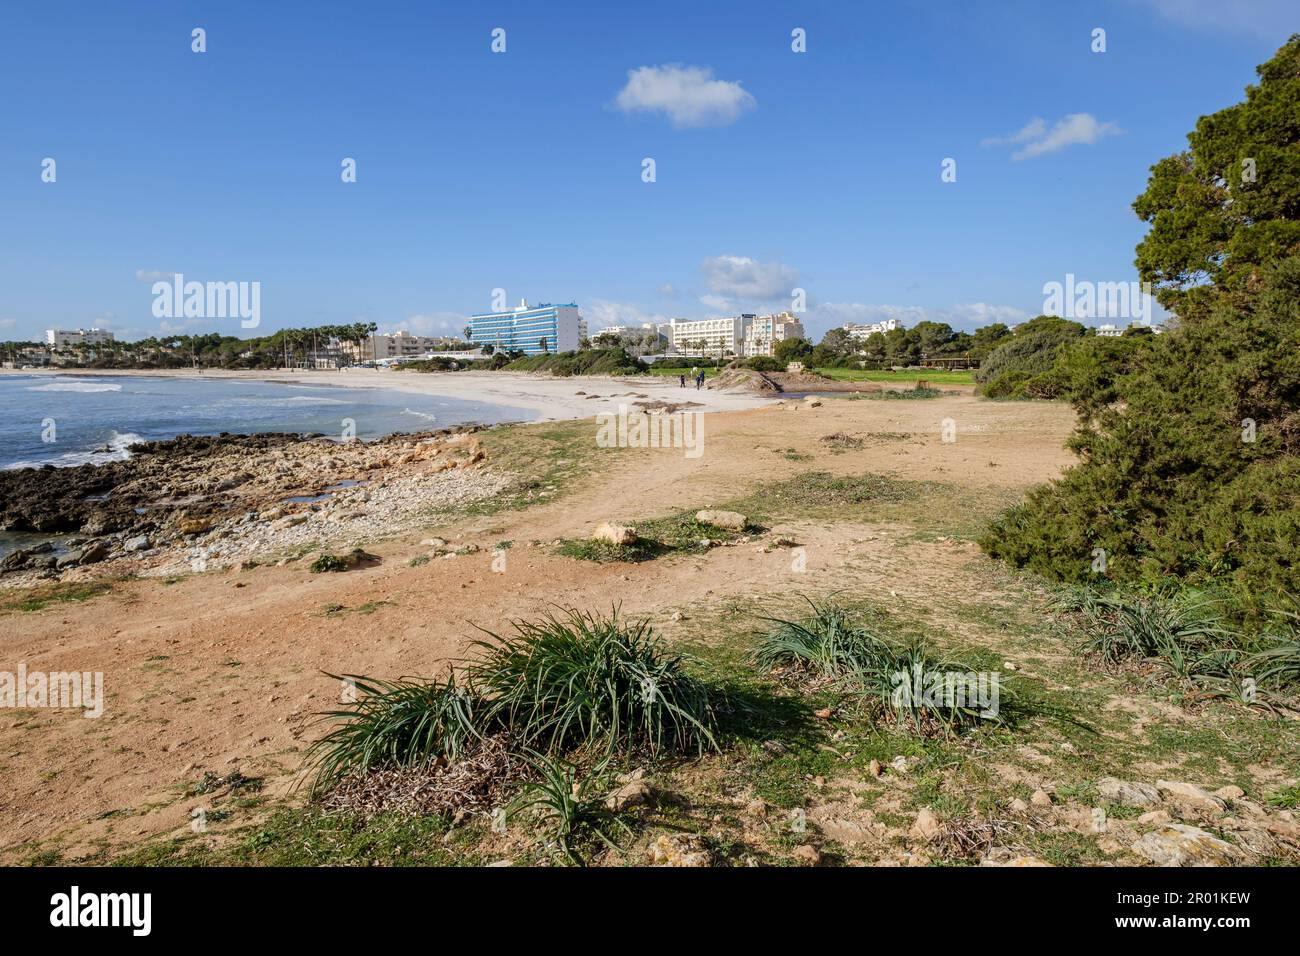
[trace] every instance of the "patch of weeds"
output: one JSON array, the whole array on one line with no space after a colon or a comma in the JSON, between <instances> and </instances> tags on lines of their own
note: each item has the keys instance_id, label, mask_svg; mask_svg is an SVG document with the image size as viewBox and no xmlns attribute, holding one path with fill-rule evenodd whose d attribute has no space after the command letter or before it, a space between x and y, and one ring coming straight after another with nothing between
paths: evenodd
<instances>
[{"instance_id":1,"label":"patch of weeds","mask_svg":"<svg viewBox=\"0 0 1300 956\"><path fill-rule=\"evenodd\" d=\"M830 447L834 453L858 449L864 446L864 440L841 431L822 436L820 441Z\"/></svg>"},{"instance_id":2,"label":"patch of weeds","mask_svg":"<svg viewBox=\"0 0 1300 956\"><path fill-rule=\"evenodd\" d=\"M311 563L309 570L313 573L340 572L348 570L349 565L343 558L332 554L322 554Z\"/></svg>"},{"instance_id":3,"label":"patch of weeds","mask_svg":"<svg viewBox=\"0 0 1300 956\"><path fill-rule=\"evenodd\" d=\"M31 589L23 597L12 599L0 604L0 613L27 613L39 611L54 604L85 601L113 590L111 583L103 581L80 583L64 583L41 586Z\"/></svg>"},{"instance_id":4,"label":"patch of weeds","mask_svg":"<svg viewBox=\"0 0 1300 956\"><path fill-rule=\"evenodd\" d=\"M340 556L328 553L322 553L309 565L309 570L314 573L342 572L351 569L376 563L380 559L360 548L356 548L344 555Z\"/></svg>"},{"instance_id":5,"label":"patch of weeds","mask_svg":"<svg viewBox=\"0 0 1300 956\"><path fill-rule=\"evenodd\" d=\"M856 392L849 396L851 400L909 400L932 399L940 397L945 394L954 394L924 385L919 380L913 388L904 390L896 389L885 389L880 391L864 392Z\"/></svg>"},{"instance_id":6,"label":"patch of weeds","mask_svg":"<svg viewBox=\"0 0 1300 956\"><path fill-rule=\"evenodd\" d=\"M606 807L605 796L610 788L609 758L603 759L584 775L576 765L561 759L532 753L529 763L536 778L523 782L519 796L508 809L508 819L526 814L537 820L543 828L546 840L574 865L585 866L584 845L597 840L617 853L619 849L610 834L631 835L632 829L618 813Z\"/></svg>"},{"instance_id":7,"label":"patch of weeds","mask_svg":"<svg viewBox=\"0 0 1300 956\"><path fill-rule=\"evenodd\" d=\"M639 539L634 543L626 545L617 545L607 541L584 539L564 539L555 548L555 553L561 556L600 563L636 563L656 558L667 552L657 542Z\"/></svg>"},{"instance_id":8,"label":"patch of weeds","mask_svg":"<svg viewBox=\"0 0 1300 956\"><path fill-rule=\"evenodd\" d=\"M430 559L428 555L416 555L408 560L407 565L409 567L417 567L425 565L429 563Z\"/></svg>"},{"instance_id":9,"label":"patch of weeds","mask_svg":"<svg viewBox=\"0 0 1300 956\"><path fill-rule=\"evenodd\" d=\"M556 553L563 556L602 563L620 562L637 563L671 555L706 554L712 547L738 539L744 534L761 532L762 528L751 524L743 533L703 523L695 519L695 512L684 512L670 517L634 522L638 538L630 544L617 545L606 541L587 539L564 539L555 549Z\"/></svg>"},{"instance_id":10,"label":"patch of weeds","mask_svg":"<svg viewBox=\"0 0 1300 956\"><path fill-rule=\"evenodd\" d=\"M875 722L885 722L924 736L954 734L978 725L991 726L1006 725L1016 709L1008 689L993 683L993 677L974 664L939 659L917 639L902 640L890 633L885 617L880 612L852 614L835 604L818 604L809 599L810 613L800 619L762 618L775 627L760 638L752 658L759 669L791 678L801 687L837 691L852 699Z\"/></svg>"},{"instance_id":11,"label":"patch of weeds","mask_svg":"<svg viewBox=\"0 0 1300 956\"><path fill-rule=\"evenodd\" d=\"M195 796L214 793L225 790L233 795L245 792L260 792L264 784L263 778L250 778L237 771L223 777L208 770L199 781L188 791L187 796Z\"/></svg>"},{"instance_id":12,"label":"patch of weeds","mask_svg":"<svg viewBox=\"0 0 1300 956\"><path fill-rule=\"evenodd\" d=\"M396 602L384 599L365 602L352 609L340 603L330 603L323 606L322 611L323 616L330 617L339 617L351 614L369 615L384 607L396 606Z\"/></svg>"},{"instance_id":13,"label":"patch of weeds","mask_svg":"<svg viewBox=\"0 0 1300 956\"><path fill-rule=\"evenodd\" d=\"M1271 794L1267 798L1268 805L1290 810L1300 809L1300 785L1292 785L1292 786L1280 789Z\"/></svg>"},{"instance_id":14,"label":"patch of weeds","mask_svg":"<svg viewBox=\"0 0 1300 956\"><path fill-rule=\"evenodd\" d=\"M508 539L499 541L493 546L492 550L496 551L507 550L511 549L513 545L513 541Z\"/></svg>"}]
</instances>

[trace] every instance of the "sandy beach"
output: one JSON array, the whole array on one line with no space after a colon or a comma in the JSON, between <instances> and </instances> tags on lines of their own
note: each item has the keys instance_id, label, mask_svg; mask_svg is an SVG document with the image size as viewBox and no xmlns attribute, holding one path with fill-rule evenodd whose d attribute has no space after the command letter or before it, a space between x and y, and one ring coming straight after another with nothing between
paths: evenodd
<instances>
[{"instance_id":1,"label":"sandy beach","mask_svg":"<svg viewBox=\"0 0 1300 956\"><path fill-rule=\"evenodd\" d=\"M2 370L0 374L30 374L74 375L97 378L124 376L193 379L224 379L356 388L383 388L415 394L442 396L530 410L541 421L580 419L611 411L635 401L696 402L702 412L735 411L771 404L773 398L752 394L680 387L677 379L654 376L602 377L556 377L513 372L421 372L358 368L343 370L162 370Z\"/></svg>"}]
</instances>

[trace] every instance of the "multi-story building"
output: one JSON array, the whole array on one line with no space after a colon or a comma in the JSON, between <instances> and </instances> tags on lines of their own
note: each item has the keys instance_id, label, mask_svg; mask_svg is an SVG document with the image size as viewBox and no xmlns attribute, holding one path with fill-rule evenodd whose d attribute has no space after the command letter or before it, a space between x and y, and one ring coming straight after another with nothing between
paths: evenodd
<instances>
[{"instance_id":1,"label":"multi-story building","mask_svg":"<svg viewBox=\"0 0 1300 956\"><path fill-rule=\"evenodd\" d=\"M692 354L717 357L743 354L746 327L756 316L745 314L736 317L689 320L673 319L670 324L671 344L674 351L683 354Z\"/></svg>"},{"instance_id":2,"label":"multi-story building","mask_svg":"<svg viewBox=\"0 0 1300 956\"><path fill-rule=\"evenodd\" d=\"M506 351L521 351L529 355L577 350L586 333L586 325L576 304L545 304L531 308L524 299L519 307L506 311L471 315L468 320L471 341L476 344Z\"/></svg>"},{"instance_id":3,"label":"multi-story building","mask_svg":"<svg viewBox=\"0 0 1300 956\"><path fill-rule=\"evenodd\" d=\"M338 345L342 355L355 362L404 357L411 358L449 346L460 344L461 340L456 338L413 335L405 329L391 334L372 334L360 342L342 342Z\"/></svg>"},{"instance_id":4,"label":"multi-story building","mask_svg":"<svg viewBox=\"0 0 1300 956\"><path fill-rule=\"evenodd\" d=\"M1127 330L1146 328L1156 335L1164 334L1165 328L1158 324L1150 324L1134 321L1125 329L1113 324L1105 324L1096 328L1096 335L1103 337L1119 337L1124 335Z\"/></svg>"},{"instance_id":5,"label":"multi-story building","mask_svg":"<svg viewBox=\"0 0 1300 956\"><path fill-rule=\"evenodd\" d=\"M775 344L780 341L792 338L805 338L805 331L803 325L790 311L775 315L753 316L746 328L743 345L745 357L773 355Z\"/></svg>"},{"instance_id":6,"label":"multi-story building","mask_svg":"<svg viewBox=\"0 0 1300 956\"><path fill-rule=\"evenodd\" d=\"M90 329L64 330L50 329L45 332L47 343L55 349L68 348L83 344L88 345L100 345L111 343L114 339L114 332L92 328Z\"/></svg>"},{"instance_id":7,"label":"multi-story building","mask_svg":"<svg viewBox=\"0 0 1300 956\"><path fill-rule=\"evenodd\" d=\"M857 340L864 340L874 334L882 334L902 327L900 320L893 318L870 324L863 324L849 323L841 327L850 338Z\"/></svg>"}]
</instances>

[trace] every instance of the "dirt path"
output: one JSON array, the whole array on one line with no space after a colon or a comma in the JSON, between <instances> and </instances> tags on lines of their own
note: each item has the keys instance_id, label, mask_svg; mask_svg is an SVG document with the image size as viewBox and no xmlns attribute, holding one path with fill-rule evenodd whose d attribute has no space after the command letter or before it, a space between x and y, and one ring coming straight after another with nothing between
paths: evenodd
<instances>
[{"instance_id":1,"label":"dirt path","mask_svg":"<svg viewBox=\"0 0 1300 956\"><path fill-rule=\"evenodd\" d=\"M528 542L585 536L599 521L643 518L720 503L750 491L757 483L813 470L944 482L975 493L1006 494L1054 476L1071 460L1062 447L1073 418L1068 408L1042 403L993 403L957 394L927 401L828 400L816 409L801 403L707 416L704 455L690 460L679 450L626 450L559 500L526 510L430 526L429 531L485 550L412 567L405 560L422 552L419 535L376 545L382 566L335 575L312 575L300 564L188 577L170 585L157 581L127 581L103 597L0 617L5 633L0 669L104 671L107 699L104 717L92 721L70 711L34 710L0 712L0 859L22 859L36 843L61 845L67 858L184 829L202 798L186 793L205 772L264 777L269 795L288 793L313 733L312 715L336 702L340 686L324 674L434 675L464 653L478 626L497 631L554 603L597 609L621 603L625 613L650 615L672 636L672 615L735 597L760 601L800 587L878 587L921 602L938 587L979 587L984 560L971 543L955 540L921 541L898 523L791 521L772 530L793 535L806 550L804 578L793 575L789 552L747 544L715 549L704 556L625 565L599 565L560 557ZM821 438L839 431L862 440L862 446L834 453ZM510 539L503 570L493 570L492 545ZM955 421L957 442L940 441L942 420Z\"/></svg>"}]
</instances>

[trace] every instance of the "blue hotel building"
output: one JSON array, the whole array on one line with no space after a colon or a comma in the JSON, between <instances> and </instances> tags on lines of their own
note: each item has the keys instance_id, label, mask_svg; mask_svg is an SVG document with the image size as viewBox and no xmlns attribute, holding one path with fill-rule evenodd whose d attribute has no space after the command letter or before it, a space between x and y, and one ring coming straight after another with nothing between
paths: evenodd
<instances>
[{"instance_id":1,"label":"blue hotel building","mask_svg":"<svg viewBox=\"0 0 1300 956\"><path fill-rule=\"evenodd\" d=\"M507 311L470 315L468 322L471 340L475 345L488 346L508 351L517 350L531 355L578 350L582 331L582 321L576 303L555 305L547 304L530 307L525 299L520 306Z\"/></svg>"}]
</instances>

